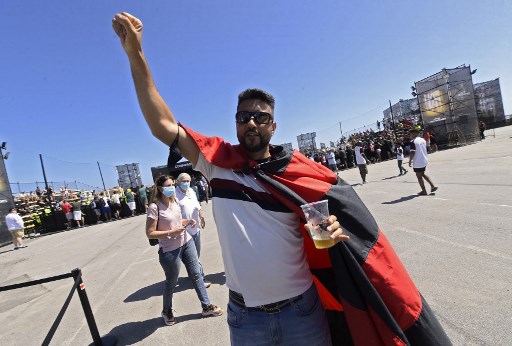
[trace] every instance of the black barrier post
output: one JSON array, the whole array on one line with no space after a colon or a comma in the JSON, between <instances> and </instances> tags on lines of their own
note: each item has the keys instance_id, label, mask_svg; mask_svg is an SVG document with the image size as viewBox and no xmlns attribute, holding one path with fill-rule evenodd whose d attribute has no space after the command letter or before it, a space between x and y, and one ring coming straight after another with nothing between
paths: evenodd
<instances>
[{"instance_id":1,"label":"black barrier post","mask_svg":"<svg viewBox=\"0 0 512 346\"><path fill-rule=\"evenodd\" d=\"M71 277L74 277L74 283L67 298L56 319L50 329L42 344L44 346L48 346L50 343L70 303L76 289L79 296L90 331L93 338L93 344L96 346L113 346L117 344L117 338L113 335L107 335L100 338L91 307L88 300L83 283L81 270L77 268L68 273L37 280L5 286L0 286L0 292L6 291L37 285L48 282L56 281Z\"/></svg>"},{"instance_id":2,"label":"black barrier post","mask_svg":"<svg viewBox=\"0 0 512 346\"><path fill-rule=\"evenodd\" d=\"M71 272L75 280L80 276L80 278L76 284L76 289L80 299L84 312L91 335L93 339L94 345L99 346L115 345L117 343L117 339L112 335L108 335L101 338L99 334L98 330L90 304L86 293L83 281L81 277L81 270L77 268L71 271Z\"/></svg>"}]
</instances>

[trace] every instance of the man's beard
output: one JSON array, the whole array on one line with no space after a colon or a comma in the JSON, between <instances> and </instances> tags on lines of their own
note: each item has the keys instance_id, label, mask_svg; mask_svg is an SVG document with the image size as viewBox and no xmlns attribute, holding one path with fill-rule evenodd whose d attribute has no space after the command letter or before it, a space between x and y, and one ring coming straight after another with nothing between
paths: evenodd
<instances>
[{"instance_id":1,"label":"man's beard","mask_svg":"<svg viewBox=\"0 0 512 346\"><path fill-rule=\"evenodd\" d=\"M247 142L249 142L246 136L247 132L243 136L238 135L238 139L241 146L248 152L252 153L256 153L264 149L268 146L270 142L271 136L266 137L260 134L261 133L256 133L259 139L259 141L250 141L250 143Z\"/></svg>"}]
</instances>

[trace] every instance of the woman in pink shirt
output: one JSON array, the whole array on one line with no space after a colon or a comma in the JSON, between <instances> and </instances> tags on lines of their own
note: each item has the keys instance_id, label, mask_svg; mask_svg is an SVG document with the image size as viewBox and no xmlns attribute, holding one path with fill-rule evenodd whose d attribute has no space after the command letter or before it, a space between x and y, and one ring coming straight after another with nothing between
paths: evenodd
<instances>
[{"instance_id":1,"label":"woman in pink shirt","mask_svg":"<svg viewBox=\"0 0 512 346\"><path fill-rule=\"evenodd\" d=\"M187 226L195 227L195 221L191 219L181 219L181 209L175 198L175 192L174 179L169 176L161 176L156 180L152 196L152 202L149 206L147 212L146 233L148 238L159 240L159 261L164 271L166 279L164 287L162 316L166 325L172 325L177 323L172 311L172 301L173 291L177 283L182 261L186 267L187 272L194 286L196 292L201 303L203 316L220 316L224 312L220 307L211 304L205 287L195 246L191 236L186 230Z\"/></svg>"}]
</instances>

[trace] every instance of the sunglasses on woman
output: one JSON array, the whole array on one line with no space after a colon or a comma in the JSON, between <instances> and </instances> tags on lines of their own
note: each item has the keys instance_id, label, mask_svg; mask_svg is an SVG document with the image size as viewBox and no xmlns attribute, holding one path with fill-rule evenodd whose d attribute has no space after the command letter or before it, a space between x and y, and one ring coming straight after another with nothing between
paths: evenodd
<instances>
[{"instance_id":1,"label":"sunglasses on woman","mask_svg":"<svg viewBox=\"0 0 512 346\"><path fill-rule=\"evenodd\" d=\"M239 111L238 113L237 111L235 118L236 118L236 122L240 124L245 124L250 123L248 122L253 118L255 123L260 125L263 124L267 124L272 123L273 119L272 115L266 112L255 112L243 111Z\"/></svg>"}]
</instances>

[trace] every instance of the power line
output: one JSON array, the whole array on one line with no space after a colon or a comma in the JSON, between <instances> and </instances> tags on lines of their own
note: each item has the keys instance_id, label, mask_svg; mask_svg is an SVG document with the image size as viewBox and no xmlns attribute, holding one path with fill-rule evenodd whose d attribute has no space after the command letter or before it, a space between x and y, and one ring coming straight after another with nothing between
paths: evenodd
<instances>
[{"instance_id":1,"label":"power line","mask_svg":"<svg viewBox=\"0 0 512 346\"><path fill-rule=\"evenodd\" d=\"M82 165L91 164L96 164L96 162L92 163L78 162L73 162L60 159L54 158L49 156L43 155L46 159L47 158L58 161L71 164L84 164Z\"/></svg>"},{"instance_id":2,"label":"power line","mask_svg":"<svg viewBox=\"0 0 512 346\"><path fill-rule=\"evenodd\" d=\"M358 118L362 116L373 112L377 110L377 109L381 109L387 105L385 102L384 104L377 106L372 109L353 117L341 120L341 121L334 123L330 126L327 127L323 129L318 130L315 132L320 132L330 130L333 128L334 124L337 124L347 122ZM367 125L364 125L360 127L363 127Z\"/></svg>"}]
</instances>

